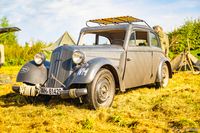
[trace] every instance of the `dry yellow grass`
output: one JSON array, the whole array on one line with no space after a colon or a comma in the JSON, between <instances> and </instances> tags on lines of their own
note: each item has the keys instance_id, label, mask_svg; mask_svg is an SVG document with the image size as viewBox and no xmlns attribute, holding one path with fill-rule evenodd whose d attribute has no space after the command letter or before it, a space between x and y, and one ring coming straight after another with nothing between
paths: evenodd
<instances>
[{"instance_id":1,"label":"dry yellow grass","mask_svg":"<svg viewBox=\"0 0 200 133\"><path fill-rule=\"evenodd\" d=\"M173 79L170 80L169 86L165 89L146 88L146 87L129 90L123 94L117 94L112 107L111 108L95 110L89 110L86 105L80 104L78 99L70 100L63 100L55 97L48 103L39 102L30 104L25 97L14 94L11 88L12 84L4 85L0 85L0 132L74 132L123 132L169 132L200 131L200 75L193 75L187 72L175 73ZM4 67L0 69L0 73L8 74L12 77L13 85L15 82L15 78L20 67Z\"/></svg>"}]
</instances>

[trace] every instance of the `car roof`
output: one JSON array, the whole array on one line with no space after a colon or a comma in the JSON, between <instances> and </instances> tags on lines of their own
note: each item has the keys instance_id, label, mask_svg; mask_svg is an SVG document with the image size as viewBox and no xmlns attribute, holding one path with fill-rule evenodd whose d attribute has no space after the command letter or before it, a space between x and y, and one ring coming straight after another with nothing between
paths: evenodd
<instances>
[{"instance_id":1,"label":"car roof","mask_svg":"<svg viewBox=\"0 0 200 133\"><path fill-rule=\"evenodd\" d=\"M89 27L85 27L81 29L81 33L84 32L99 32L103 31L116 30L126 30L130 28L128 27L131 27L137 29L141 29L153 31L153 29L145 25L137 24L115 24L113 25L109 25L97 26Z\"/></svg>"}]
</instances>

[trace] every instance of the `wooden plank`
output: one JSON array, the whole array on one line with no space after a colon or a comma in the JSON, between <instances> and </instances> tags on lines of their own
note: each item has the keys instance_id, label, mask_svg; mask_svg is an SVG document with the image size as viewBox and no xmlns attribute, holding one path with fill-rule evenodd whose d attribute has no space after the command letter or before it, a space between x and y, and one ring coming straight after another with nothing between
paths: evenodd
<instances>
[{"instance_id":1,"label":"wooden plank","mask_svg":"<svg viewBox=\"0 0 200 133\"><path fill-rule=\"evenodd\" d=\"M106 18L98 19L90 20L87 22L91 22L101 24L107 25L108 24L113 24L126 23L139 22L143 22L143 20L130 16L119 16L121 17Z\"/></svg>"}]
</instances>

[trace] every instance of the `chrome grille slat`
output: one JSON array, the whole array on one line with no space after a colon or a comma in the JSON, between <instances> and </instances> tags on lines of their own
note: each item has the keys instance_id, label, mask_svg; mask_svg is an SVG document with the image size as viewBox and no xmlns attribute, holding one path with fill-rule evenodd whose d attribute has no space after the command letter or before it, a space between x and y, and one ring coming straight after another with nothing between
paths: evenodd
<instances>
[{"instance_id":1,"label":"chrome grille slat","mask_svg":"<svg viewBox=\"0 0 200 133\"><path fill-rule=\"evenodd\" d=\"M52 73L54 76L55 77L57 77L58 63L59 63L58 60L60 56L60 53L58 52L53 52L52 56L51 57L51 61L49 73L48 78L48 82L47 83L48 87L54 87L55 83L55 81L52 77Z\"/></svg>"}]
</instances>

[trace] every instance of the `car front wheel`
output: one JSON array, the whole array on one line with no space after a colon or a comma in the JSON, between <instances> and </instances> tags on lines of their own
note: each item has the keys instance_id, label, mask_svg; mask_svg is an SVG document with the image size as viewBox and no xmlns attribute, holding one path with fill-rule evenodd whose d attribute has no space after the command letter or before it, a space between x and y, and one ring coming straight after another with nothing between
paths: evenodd
<instances>
[{"instance_id":1,"label":"car front wheel","mask_svg":"<svg viewBox=\"0 0 200 133\"><path fill-rule=\"evenodd\" d=\"M87 88L88 88L88 93L87 97L89 104L92 109L96 109L102 107L110 107L112 104L115 93L115 82L114 78L112 74L109 70L105 69L100 69L98 73L96 75L93 81L89 84Z\"/></svg>"}]
</instances>

